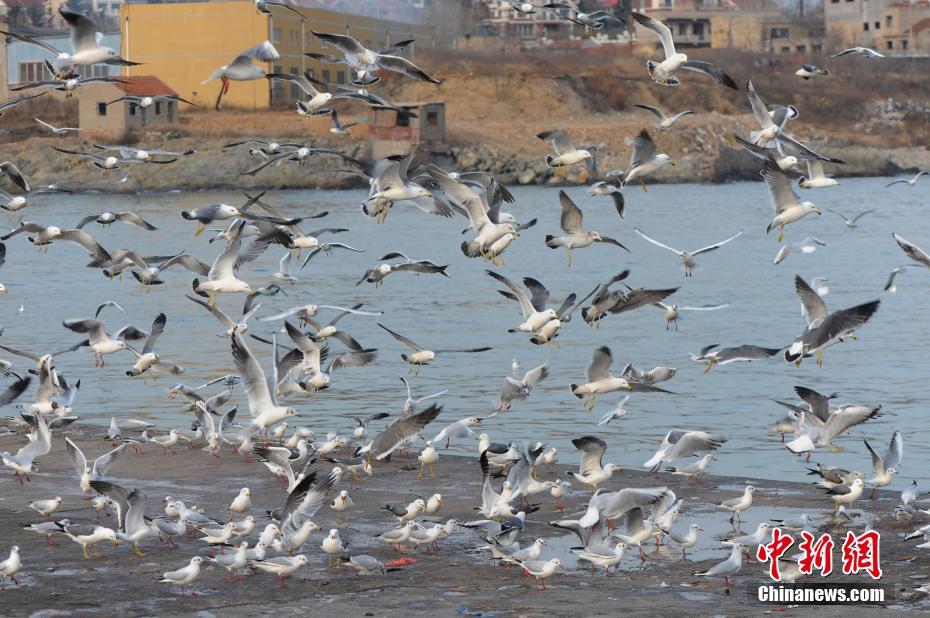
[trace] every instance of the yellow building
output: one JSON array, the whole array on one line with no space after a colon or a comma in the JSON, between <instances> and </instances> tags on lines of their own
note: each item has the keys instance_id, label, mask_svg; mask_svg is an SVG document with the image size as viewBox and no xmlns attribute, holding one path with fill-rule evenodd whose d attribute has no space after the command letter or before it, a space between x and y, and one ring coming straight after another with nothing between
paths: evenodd
<instances>
[{"instance_id":1,"label":"yellow building","mask_svg":"<svg viewBox=\"0 0 930 618\"><path fill-rule=\"evenodd\" d=\"M374 50L406 38L417 40L403 54L409 58L416 54L416 48L432 45L431 29L427 26L406 24L297 6L305 20L286 9L271 6L272 14L258 13L251 0L231 0L214 2L124 3L121 12L121 55L145 66L125 68L125 74L141 73L157 75L182 97L204 106L213 105L221 86L219 79L202 84L215 70L229 63L241 52L266 40L271 40L281 56L280 60L264 65L267 72L300 73L310 69L318 79L336 82L351 81L346 65L324 64L302 55L306 52L336 53L329 45L326 50L310 30L348 34ZM292 101L298 93L285 82L270 83L265 79L230 83L229 91L223 98L223 105L249 109L268 108L272 103Z\"/></svg>"}]
</instances>

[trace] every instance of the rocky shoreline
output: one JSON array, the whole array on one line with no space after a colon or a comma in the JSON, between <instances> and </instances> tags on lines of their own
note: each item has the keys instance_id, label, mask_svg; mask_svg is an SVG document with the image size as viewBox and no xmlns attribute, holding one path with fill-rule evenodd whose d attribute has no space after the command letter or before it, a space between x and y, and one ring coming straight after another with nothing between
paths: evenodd
<instances>
[{"instance_id":1,"label":"rocky shoreline","mask_svg":"<svg viewBox=\"0 0 930 618\"><path fill-rule=\"evenodd\" d=\"M111 193L228 190L344 189L368 187L363 180L354 175L340 172L348 165L337 157L321 155L312 158L304 165L287 162L274 164L254 175L244 174L260 163L260 159L248 156L244 148L232 150L222 148L228 140L159 136L146 140L146 148L175 151L196 150L195 154L168 165L135 165L124 182L125 171L102 172L93 168L88 160L55 152L50 147L80 148L81 144L75 140L36 138L4 145L4 159L15 161L34 185L57 183L72 191L104 191ZM589 181L582 165L567 169L550 169L539 154L504 152L499 148L469 145L440 146L420 157L423 162L429 160L443 167L461 170L486 170L496 173L502 183L518 185L586 185ZM758 179L759 162L742 150L708 140L706 147L700 141L692 150L675 158L676 166L667 166L651 178L651 183L715 183ZM860 146L834 146L825 150L845 160L847 165L830 166L837 177L897 175L930 168L930 149L913 147L888 149ZM600 174L628 167L628 160L620 155L606 154L598 162ZM357 142L348 146L329 145L353 157L364 157L364 147Z\"/></svg>"}]
</instances>

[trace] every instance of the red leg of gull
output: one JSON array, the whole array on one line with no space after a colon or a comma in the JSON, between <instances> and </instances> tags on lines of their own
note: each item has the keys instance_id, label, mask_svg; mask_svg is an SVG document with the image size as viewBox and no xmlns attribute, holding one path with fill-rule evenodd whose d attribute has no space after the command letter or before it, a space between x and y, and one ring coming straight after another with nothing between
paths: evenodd
<instances>
[{"instance_id":1,"label":"red leg of gull","mask_svg":"<svg viewBox=\"0 0 930 618\"><path fill-rule=\"evenodd\" d=\"M279 581L279 587L282 589L286 588L285 581L285 579L283 575L278 575Z\"/></svg>"}]
</instances>

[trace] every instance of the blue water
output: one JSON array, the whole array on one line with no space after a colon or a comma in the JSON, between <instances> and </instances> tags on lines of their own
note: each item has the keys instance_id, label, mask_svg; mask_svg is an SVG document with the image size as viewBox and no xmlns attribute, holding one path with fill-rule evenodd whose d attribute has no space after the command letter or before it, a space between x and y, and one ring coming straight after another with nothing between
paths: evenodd
<instances>
[{"instance_id":1,"label":"blue water","mask_svg":"<svg viewBox=\"0 0 930 618\"><path fill-rule=\"evenodd\" d=\"M650 307L606 319L598 330L587 328L578 312L559 338L561 349L549 350L505 331L521 322L518 306L495 293L499 286L482 272L489 265L462 257L459 248L464 219L450 221L398 205L382 226L358 213L362 192L296 191L269 193L266 198L292 216L330 210L328 219L303 224L304 231L323 226L349 227L351 232L329 237L367 251L315 257L284 297L262 298L261 315L305 303L349 305L358 302L383 312L382 322L430 349L493 345L485 354L442 356L412 382L420 395L448 388L444 411L429 437L448 421L492 412L498 387L517 357L524 371L550 358L553 374L523 403L485 423L494 440L543 440L559 448L561 461L575 461L571 438L598 434L610 444L606 459L627 467L642 466L669 428L703 429L730 436L708 471L741 477L800 478L803 462L789 454L766 428L784 412L768 398L792 400L795 383L840 394L839 402L882 403L884 415L837 441L847 449L838 455L817 451L813 460L871 471L862 436L883 449L895 429L904 431L905 456L897 488L915 478L930 479L920 461L927 457L928 345L928 273L914 270L900 278L898 294L881 293L889 270L907 261L891 237L893 230L930 249L927 186L882 188L888 179L844 179L838 188L806 192L804 198L848 214L877 207L851 232L836 215L825 212L789 226L786 243L814 235L828 244L811 256L794 254L777 266L771 265L779 243L764 230L773 213L762 183L655 186L628 190L626 219L618 218L609 200L585 196L581 188L568 189L585 213L585 226L621 240L633 254L605 244L577 251L570 271L563 251L546 249L542 236L558 232L559 208L556 188L515 188L514 214L522 221L538 216L540 224L523 234L506 253L507 265L497 270L515 280L532 275L550 287L555 304L571 291L585 295L599 282L628 267L631 286L682 287L672 300L683 305L732 303L726 310L685 314L677 331L668 332L660 310ZM144 291L127 275L121 284L83 266L88 258L79 247L57 242L46 256L18 237L7 242L8 254L0 276L10 293L0 297L4 344L43 354L80 338L60 325L63 319L91 316L100 300L115 300L128 310L128 317L110 309L103 314L113 330L129 321L147 329L157 311L165 311L169 323L156 349L187 368L182 380L191 385L233 371L228 343L217 320L185 298L192 275L180 269L165 272L166 284ZM104 210L134 209L160 228L154 233L123 225L86 227L108 250L131 247L141 254L171 254L184 250L209 263L220 250L178 216L179 210L217 201L240 203L239 193L176 194L39 196L24 212L26 220L69 228L85 215ZM810 360L798 368L778 360L718 367L708 374L687 356L707 344L784 346L805 327L793 286L793 275L830 277L827 305L834 310L881 297L882 306L857 340L829 349L822 369ZM364 344L381 350L376 365L336 372L331 390L293 402L314 431L352 431L351 417L383 411L398 414L405 395L400 379L409 369L398 356L406 350L375 325L376 319L350 316L339 324ZM147 386L122 374L135 360L127 353L108 356L106 368L94 368L93 355L74 353L57 358L58 370L83 384L74 409L85 422L106 423L110 416L154 419L162 428L187 426L190 420L166 394L171 377ZM628 415L604 428L594 424L620 397L604 396L590 415L569 392L568 384L582 381L591 352L600 344L612 347L617 373L628 360L644 370L660 364L680 369L667 387L680 395L637 394L627 403ZM380 288L353 283L389 249L448 265L450 278L393 273ZM716 252L701 256L693 278L686 280L676 257L634 235L633 226L674 247L693 249L727 238L742 228L743 236ZM284 250L277 246L240 274L255 287L268 283ZM224 296L219 306L237 315L243 298ZM253 342L267 369L271 351ZM269 334L271 326L252 321L252 332ZM26 360L6 357L25 370ZM234 401L245 403L238 388Z\"/></svg>"}]
</instances>

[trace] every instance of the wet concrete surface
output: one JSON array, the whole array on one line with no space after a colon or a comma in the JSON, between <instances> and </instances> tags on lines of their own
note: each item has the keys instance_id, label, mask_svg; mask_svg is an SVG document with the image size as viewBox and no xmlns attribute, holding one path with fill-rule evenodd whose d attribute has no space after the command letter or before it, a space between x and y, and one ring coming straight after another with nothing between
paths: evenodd
<instances>
[{"instance_id":1,"label":"wet concrete surface","mask_svg":"<svg viewBox=\"0 0 930 618\"><path fill-rule=\"evenodd\" d=\"M175 586L157 582L163 572L185 566L192 556L210 554L202 541L177 538L180 548L170 549L153 538L141 544L145 557L134 557L127 545L100 544L101 558L84 561L79 545L59 536L60 547L46 547L43 538L20 529L42 518L28 507L28 501L62 496L65 502L54 516L78 523L95 523L94 509L81 495L61 438L55 435L52 452L39 460L39 472L23 485L14 480L0 480L0 553L16 543L21 549L24 570L0 592L4 616L100 615L104 616L183 615L213 616L321 614L355 616L412 615L436 616L669 615L810 615L815 609L760 605L749 596L766 578L766 566L748 559L727 593L722 581L692 576L726 558L730 551L719 542L735 534L727 513L713 504L738 495L749 478L707 477L702 485L689 485L673 475L624 470L603 488L670 486L685 502L675 529L698 523L705 530L684 561L677 547L649 548L644 562L631 550L615 574L593 573L583 564L579 566L568 550L577 540L546 523L581 512L588 495L576 486L566 500L565 514L555 511L553 498L542 495L540 511L530 515L522 541L527 544L539 536L548 539L542 559L559 557L567 569L547 581L549 591L541 592L516 568L502 568L490 560L476 531L461 529L443 541L436 556L408 548L405 554L413 563L383 575L360 577L347 569L329 569L319 543L328 529L338 527L352 554L369 554L387 562L400 557L373 537L393 526L395 518L381 508L385 502L407 503L415 497L441 493L445 504L433 520L479 518L473 509L479 503L481 476L477 459L441 451L435 479L417 479L416 460L409 456L375 464L375 477L354 484L346 477L338 489L347 489L354 502L348 523L339 523L327 503L313 519L324 531L313 535L303 549L311 564L289 578L283 590L272 575L247 573L237 585L226 585L224 569L207 569L193 587L198 596L182 596ZM204 508L208 515L224 520L227 506L242 487L250 487L257 534L268 521L264 511L284 505L285 486L261 465L224 452L221 458L179 447L173 456L149 445L143 455L128 454L112 468L111 480L126 487L143 489L147 497L146 515L162 515L162 500L167 494ZM930 555L913 547L920 541L901 541L906 528L895 526L891 514L899 495L880 491L878 500L857 502L852 529L860 533L869 521L882 533L882 584L895 591L882 607L817 607L816 615L872 615L894 611L930 612L930 603L911 589L930 580ZM759 490L753 506L743 514L742 533L752 532L761 521L807 514L819 518L832 512L832 501L812 485L751 480ZM111 447L96 431L85 428L70 434L93 457ZM835 539L834 562L839 571L841 545L847 529L828 526ZM566 466L540 467L540 479L565 478ZM0 450L15 450L21 443L19 436L0 437ZM840 576L826 581L868 583L867 576ZM919 514L910 527L930 523L930 518ZM114 517L104 517L104 525L115 525Z\"/></svg>"}]
</instances>

